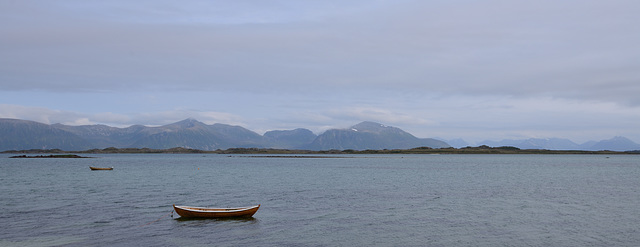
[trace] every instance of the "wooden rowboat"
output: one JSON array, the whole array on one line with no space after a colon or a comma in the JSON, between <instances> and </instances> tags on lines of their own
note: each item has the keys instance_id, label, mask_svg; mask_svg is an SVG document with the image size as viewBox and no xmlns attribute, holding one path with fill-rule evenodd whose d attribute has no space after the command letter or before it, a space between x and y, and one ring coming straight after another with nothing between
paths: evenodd
<instances>
[{"instance_id":1,"label":"wooden rowboat","mask_svg":"<svg viewBox=\"0 0 640 247\"><path fill-rule=\"evenodd\" d=\"M107 168L95 167L91 167L90 165L90 169L93 170L113 170L113 167Z\"/></svg>"},{"instance_id":2,"label":"wooden rowboat","mask_svg":"<svg viewBox=\"0 0 640 247\"><path fill-rule=\"evenodd\" d=\"M205 208L199 207L181 206L177 206L174 204L173 206L176 213L182 217L189 218L213 218L236 217L252 217L256 213L260 206L260 204L255 206L236 208Z\"/></svg>"}]
</instances>

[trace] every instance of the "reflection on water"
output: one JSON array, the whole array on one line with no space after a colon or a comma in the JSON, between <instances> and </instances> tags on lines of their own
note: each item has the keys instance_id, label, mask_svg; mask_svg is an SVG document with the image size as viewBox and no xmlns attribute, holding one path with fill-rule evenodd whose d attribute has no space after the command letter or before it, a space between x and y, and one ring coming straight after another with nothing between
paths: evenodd
<instances>
[{"instance_id":1,"label":"reflection on water","mask_svg":"<svg viewBox=\"0 0 640 247\"><path fill-rule=\"evenodd\" d=\"M174 220L182 222L197 221L201 221L222 222L253 222L253 223L257 222L257 219L253 217L235 217L215 218L195 218L181 217L177 216L179 217L174 218Z\"/></svg>"}]
</instances>

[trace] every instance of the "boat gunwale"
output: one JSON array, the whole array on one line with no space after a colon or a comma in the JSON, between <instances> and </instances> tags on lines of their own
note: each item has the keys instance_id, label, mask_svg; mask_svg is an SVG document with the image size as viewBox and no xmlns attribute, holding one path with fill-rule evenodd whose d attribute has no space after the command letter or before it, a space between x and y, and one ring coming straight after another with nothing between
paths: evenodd
<instances>
[{"instance_id":1,"label":"boat gunwale","mask_svg":"<svg viewBox=\"0 0 640 247\"><path fill-rule=\"evenodd\" d=\"M89 166L90 168L90 170L113 170L113 167L97 167Z\"/></svg>"},{"instance_id":2,"label":"boat gunwale","mask_svg":"<svg viewBox=\"0 0 640 247\"><path fill-rule=\"evenodd\" d=\"M182 210L193 212L217 213L224 213L241 212L250 210L261 207L260 206L260 204L252 206L237 208L209 208L201 207L181 206L175 205L173 206Z\"/></svg>"}]
</instances>

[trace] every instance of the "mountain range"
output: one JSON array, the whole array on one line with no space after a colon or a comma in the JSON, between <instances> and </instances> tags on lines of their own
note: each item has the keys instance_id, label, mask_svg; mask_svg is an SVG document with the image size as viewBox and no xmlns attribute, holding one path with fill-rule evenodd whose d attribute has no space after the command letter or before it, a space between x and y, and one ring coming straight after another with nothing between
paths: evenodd
<instances>
[{"instance_id":1,"label":"mountain range","mask_svg":"<svg viewBox=\"0 0 640 247\"><path fill-rule=\"evenodd\" d=\"M15 150L44 149L59 149L67 151L77 151L112 147L121 148L138 148L167 149L177 147L205 150L213 150L235 148L265 148L288 149L323 150L337 149L341 150L352 149L356 150L379 149L405 149L417 147L426 147L437 148L450 147L446 142L429 138L418 138L398 128L371 122L363 122L346 129L333 129L317 135L307 129L281 130L270 131L261 135L242 127L223 124L208 125L193 119L187 119L179 122L157 127L151 127L136 125L124 128L120 128L103 125L94 125L72 126L60 124L54 124L50 125L27 120L9 119L0 119L0 151Z\"/></svg>"},{"instance_id":2,"label":"mountain range","mask_svg":"<svg viewBox=\"0 0 640 247\"><path fill-rule=\"evenodd\" d=\"M360 150L407 149L419 147L442 148L471 146L462 139L444 140L429 138L418 138L398 128L377 123L366 121L345 129L331 129L317 135L307 129L279 130L269 131L262 135L242 127L217 123L209 125L190 118L171 124L155 127L136 125L124 128L112 127L105 125L94 125L72 126L61 124L50 125L27 120L0 118L0 151L39 149L59 149L67 151L79 151L93 149L103 149L108 147L166 149L177 147L205 150L213 150L235 148L264 148L314 150ZM567 139L557 138L541 139L537 138L517 140L484 141L477 144L493 147L511 146L523 149L578 150L597 151L601 150L620 151L640 150L640 145L624 137L616 137L607 140L595 141L578 144Z\"/></svg>"}]
</instances>

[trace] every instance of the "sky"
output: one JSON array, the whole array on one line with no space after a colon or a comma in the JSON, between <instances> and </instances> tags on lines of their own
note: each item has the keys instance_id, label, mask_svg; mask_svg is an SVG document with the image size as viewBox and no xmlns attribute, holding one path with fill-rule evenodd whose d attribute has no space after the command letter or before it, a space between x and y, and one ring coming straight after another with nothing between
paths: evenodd
<instances>
[{"instance_id":1,"label":"sky","mask_svg":"<svg viewBox=\"0 0 640 247\"><path fill-rule=\"evenodd\" d=\"M533 1L511 0L393 0L330 0L290 1L286 0L180 1L152 0L129 1L65 0L0 0L0 117L76 125L100 124L121 127L137 124L157 126L192 118L208 124L221 123L241 126L261 134L267 131L306 128L317 134L332 128L346 128L363 121L372 121L400 128L420 138L464 139L471 144L487 140L542 138L566 138L578 143L624 136L640 144L640 14L640 0L545 0Z\"/></svg>"}]
</instances>

